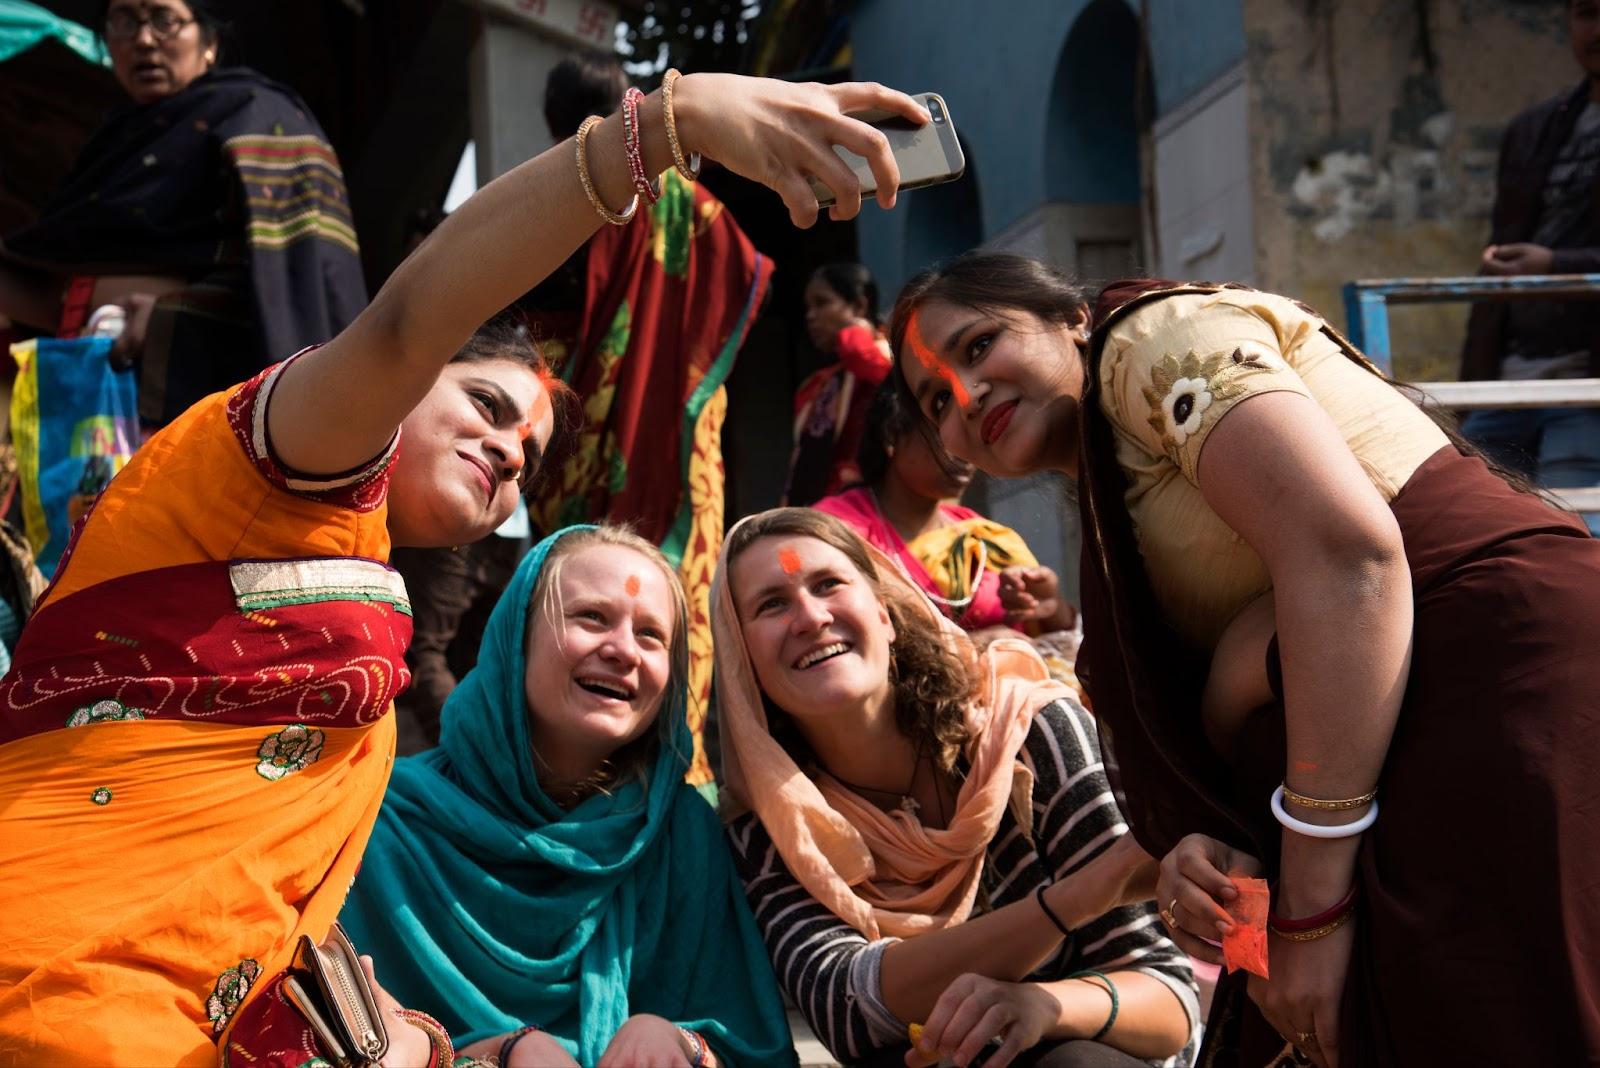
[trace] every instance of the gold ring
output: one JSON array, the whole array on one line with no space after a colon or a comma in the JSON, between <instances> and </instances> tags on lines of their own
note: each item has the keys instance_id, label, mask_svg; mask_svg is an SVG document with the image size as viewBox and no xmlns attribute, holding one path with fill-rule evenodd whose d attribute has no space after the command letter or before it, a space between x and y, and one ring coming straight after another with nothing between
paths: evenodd
<instances>
[{"instance_id":1,"label":"gold ring","mask_svg":"<svg viewBox=\"0 0 1600 1068\"><path fill-rule=\"evenodd\" d=\"M1165 908L1160 910L1159 913L1164 922L1171 928L1178 929L1178 924L1175 918L1175 909L1178 903L1178 898L1174 897L1169 905Z\"/></svg>"},{"instance_id":2,"label":"gold ring","mask_svg":"<svg viewBox=\"0 0 1600 1068\"><path fill-rule=\"evenodd\" d=\"M1295 1045L1304 1048L1315 1048L1319 1043L1315 1031L1296 1031Z\"/></svg>"}]
</instances>

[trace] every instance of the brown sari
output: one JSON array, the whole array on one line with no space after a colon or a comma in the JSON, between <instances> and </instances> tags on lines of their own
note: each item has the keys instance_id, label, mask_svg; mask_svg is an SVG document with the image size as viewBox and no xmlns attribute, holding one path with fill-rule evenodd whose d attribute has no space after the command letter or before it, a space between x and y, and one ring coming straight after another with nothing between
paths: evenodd
<instances>
[{"instance_id":1,"label":"brown sari","mask_svg":"<svg viewBox=\"0 0 1600 1068\"><path fill-rule=\"evenodd\" d=\"M1420 466L1391 504L1403 537L1415 598L1414 650L1407 688L1379 786L1383 814L1360 845L1358 928L1340 1016L1343 1065L1600 1065L1600 678L1600 547L1577 518L1503 482L1478 459L1447 445ZM1153 855L1162 856L1188 833L1205 833L1259 857L1274 872L1280 833L1268 810L1269 793L1283 777L1282 699L1255 715L1242 749L1255 757L1234 771L1209 747L1198 707L1209 659L1177 638L1157 606L1122 498L1126 482L1097 392L1101 348L1111 327L1133 308L1169 295L1222 288L1143 280L1114 284L1098 300L1082 415L1080 499L1085 541L1081 575L1085 634L1077 669L1105 734L1112 780L1135 836ZM1242 971L1219 981L1200 1063L1254 1067L1292 1062L1293 1053L1248 1000ZM1326 323L1323 329L1353 360L1372 366Z\"/></svg>"}]
</instances>

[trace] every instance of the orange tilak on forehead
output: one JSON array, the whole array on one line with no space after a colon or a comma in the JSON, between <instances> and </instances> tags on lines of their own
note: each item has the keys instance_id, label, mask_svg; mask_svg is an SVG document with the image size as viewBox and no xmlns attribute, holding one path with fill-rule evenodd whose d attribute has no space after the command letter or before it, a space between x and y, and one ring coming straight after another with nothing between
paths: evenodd
<instances>
[{"instance_id":1,"label":"orange tilak on forehead","mask_svg":"<svg viewBox=\"0 0 1600 1068\"><path fill-rule=\"evenodd\" d=\"M798 552L792 548L784 547L778 552L778 559L781 567L785 574L792 577L802 570L802 562Z\"/></svg>"},{"instance_id":2,"label":"orange tilak on forehead","mask_svg":"<svg viewBox=\"0 0 1600 1068\"><path fill-rule=\"evenodd\" d=\"M526 442L534 436L535 432L535 428L532 422L526 422L519 425L517 429L518 438L520 442Z\"/></svg>"},{"instance_id":3,"label":"orange tilak on forehead","mask_svg":"<svg viewBox=\"0 0 1600 1068\"><path fill-rule=\"evenodd\" d=\"M637 597L641 588L641 583L638 575L629 575L625 581L624 588L628 596L633 597Z\"/></svg>"},{"instance_id":4,"label":"orange tilak on forehead","mask_svg":"<svg viewBox=\"0 0 1600 1068\"><path fill-rule=\"evenodd\" d=\"M908 317L905 341L912 354L927 371L947 383L958 406L965 408L970 403L970 396L959 378L950 367L940 360L937 354L926 344L921 334L919 321L920 313L920 308Z\"/></svg>"}]
</instances>

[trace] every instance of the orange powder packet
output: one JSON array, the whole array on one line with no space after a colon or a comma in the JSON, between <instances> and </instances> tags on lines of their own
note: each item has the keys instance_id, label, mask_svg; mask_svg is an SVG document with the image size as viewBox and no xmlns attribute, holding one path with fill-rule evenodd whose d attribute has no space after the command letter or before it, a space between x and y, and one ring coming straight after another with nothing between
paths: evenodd
<instances>
[{"instance_id":1,"label":"orange powder packet","mask_svg":"<svg viewBox=\"0 0 1600 1068\"><path fill-rule=\"evenodd\" d=\"M1270 909L1270 893L1266 879L1235 877L1232 881L1239 892L1238 896L1225 907L1233 922L1233 927L1222 940L1224 963L1230 973L1240 968L1268 979L1267 920Z\"/></svg>"}]
</instances>

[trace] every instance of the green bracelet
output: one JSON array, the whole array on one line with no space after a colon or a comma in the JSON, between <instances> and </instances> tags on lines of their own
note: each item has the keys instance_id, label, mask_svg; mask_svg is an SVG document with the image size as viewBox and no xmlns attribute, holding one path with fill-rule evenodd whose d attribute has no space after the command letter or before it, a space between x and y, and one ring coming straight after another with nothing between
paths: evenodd
<instances>
[{"instance_id":1,"label":"green bracelet","mask_svg":"<svg viewBox=\"0 0 1600 1068\"><path fill-rule=\"evenodd\" d=\"M1103 973L1091 970L1083 970L1068 976L1071 980L1097 978L1105 983L1105 989L1111 1000L1111 1007L1109 1015L1105 1023L1089 1040L1098 1041L1106 1035L1112 1028L1117 1018L1119 1010L1119 997L1114 983Z\"/></svg>"}]
</instances>

